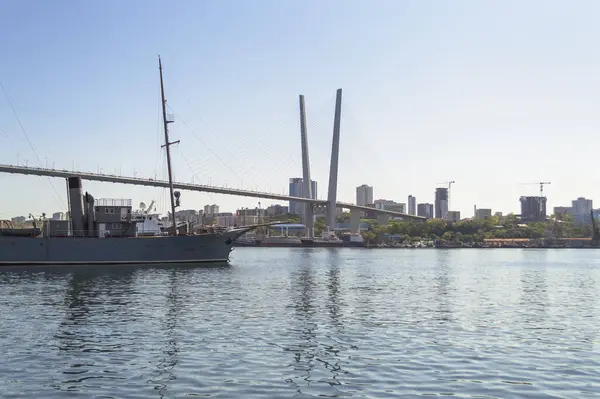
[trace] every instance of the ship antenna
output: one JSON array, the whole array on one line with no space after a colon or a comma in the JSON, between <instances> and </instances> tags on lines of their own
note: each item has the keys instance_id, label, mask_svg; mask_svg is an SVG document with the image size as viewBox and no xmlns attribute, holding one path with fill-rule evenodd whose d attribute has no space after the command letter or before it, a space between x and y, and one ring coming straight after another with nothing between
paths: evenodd
<instances>
[{"instance_id":1,"label":"ship antenna","mask_svg":"<svg viewBox=\"0 0 600 399\"><path fill-rule=\"evenodd\" d=\"M166 108L166 99L165 99L161 59L159 54L158 58L159 62L160 82L161 89L162 109L163 122L164 128L165 140L165 144L161 146L166 148L167 167L168 171L169 185L171 204L171 214L173 222L173 233L171 234L177 235L176 221L175 214L175 201L173 184L172 173L172 169L170 151L170 146L173 144L179 143L179 140L173 142L169 142L168 128L168 124L174 121L167 119Z\"/></svg>"}]
</instances>

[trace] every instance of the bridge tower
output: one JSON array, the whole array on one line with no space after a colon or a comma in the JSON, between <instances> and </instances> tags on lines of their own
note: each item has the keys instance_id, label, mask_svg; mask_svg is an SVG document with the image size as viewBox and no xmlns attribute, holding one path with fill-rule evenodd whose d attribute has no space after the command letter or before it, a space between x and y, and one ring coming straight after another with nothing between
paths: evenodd
<instances>
[{"instance_id":1,"label":"bridge tower","mask_svg":"<svg viewBox=\"0 0 600 399\"><path fill-rule=\"evenodd\" d=\"M341 88L337 90L334 120L332 148L330 170L328 192L328 208L327 227L331 232L335 228L336 218L337 186L339 155L340 128L341 118L341 112L342 90Z\"/></svg>"},{"instance_id":2,"label":"bridge tower","mask_svg":"<svg viewBox=\"0 0 600 399\"><path fill-rule=\"evenodd\" d=\"M303 190L305 198L312 198L312 188L310 172L309 156L308 145L307 132L306 117L304 96L299 94L300 125L301 133L302 167L303 173ZM314 238L314 204L310 203L305 203L304 218L304 223L306 227L306 236L310 238Z\"/></svg>"}]
</instances>

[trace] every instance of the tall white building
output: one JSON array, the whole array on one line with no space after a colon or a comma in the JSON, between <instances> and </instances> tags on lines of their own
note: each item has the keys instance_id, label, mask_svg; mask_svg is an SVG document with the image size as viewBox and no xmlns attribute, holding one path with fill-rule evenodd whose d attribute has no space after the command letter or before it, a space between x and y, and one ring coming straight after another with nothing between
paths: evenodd
<instances>
[{"instance_id":1,"label":"tall white building","mask_svg":"<svg viewBox=\"0 0 600 399\"><path fill-rule=\"evenodd\" d=\"M235 226L236 222L234 214L229 212L226 212L222 213L217 213L213 215L215 218L215 223L217 226L224 227L231 227Z\"/></svg>"},{"instance_id":2,"label":"tall white building","mask_svg":"<svg viewBox=\"0 0 600 399\"><path fill-rule=\"evenodd\" d=\"M204 215L208 216L206 217L210 217L214 216L219 213L219 206L215 204L211 204L213 205L205 205L204 208Z\"/></svg>"},{"instance_id":3,"label":"tall white building","mask_svg":"<svg viewBox=\"0 0 600 399\"><path fill-rule=\"evenodd\" d=\"M356 190L356 205L363 206L373 204L373 187L365 184L357 187Z\"/></svg>"}]
</instances>

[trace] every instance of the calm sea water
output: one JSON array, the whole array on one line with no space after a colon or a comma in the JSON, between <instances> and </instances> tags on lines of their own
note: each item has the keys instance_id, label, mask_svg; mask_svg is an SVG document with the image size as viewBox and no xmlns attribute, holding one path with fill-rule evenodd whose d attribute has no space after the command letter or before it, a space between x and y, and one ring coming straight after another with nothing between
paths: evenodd
<instances>
[{"instance_id":1,"label":"calm sea water","mask_svg":"<svg viewBox=\"0 0 600 399\"><path fill-rule=\"evenodd\" d=\"M374 398L433 396L478 397L579 398L600 396L600 252L592 250L439 250L281 249L236 248L230 265L165 268L140 267L24 269L0 270L0 396L48 398L108 397L129 398L170 397L261 398L315 397Z\"/></svg>"}]
</instances>

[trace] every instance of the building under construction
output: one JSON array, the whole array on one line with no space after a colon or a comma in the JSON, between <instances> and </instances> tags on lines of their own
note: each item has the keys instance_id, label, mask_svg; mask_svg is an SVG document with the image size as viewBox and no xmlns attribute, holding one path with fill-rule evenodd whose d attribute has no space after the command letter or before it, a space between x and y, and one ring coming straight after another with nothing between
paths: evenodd
<instances>
[{"instance_id":1,"label":"building under construction","mask_svg":"<svg viewBox=\"0 0 600 399\"><path fill-rule=\"evenodd\" d=\"M536 196L520 196L521 210L521 219L524 221L545 221L547 217L546 208L546 197Z\"/></svg>"}]
</instances>

